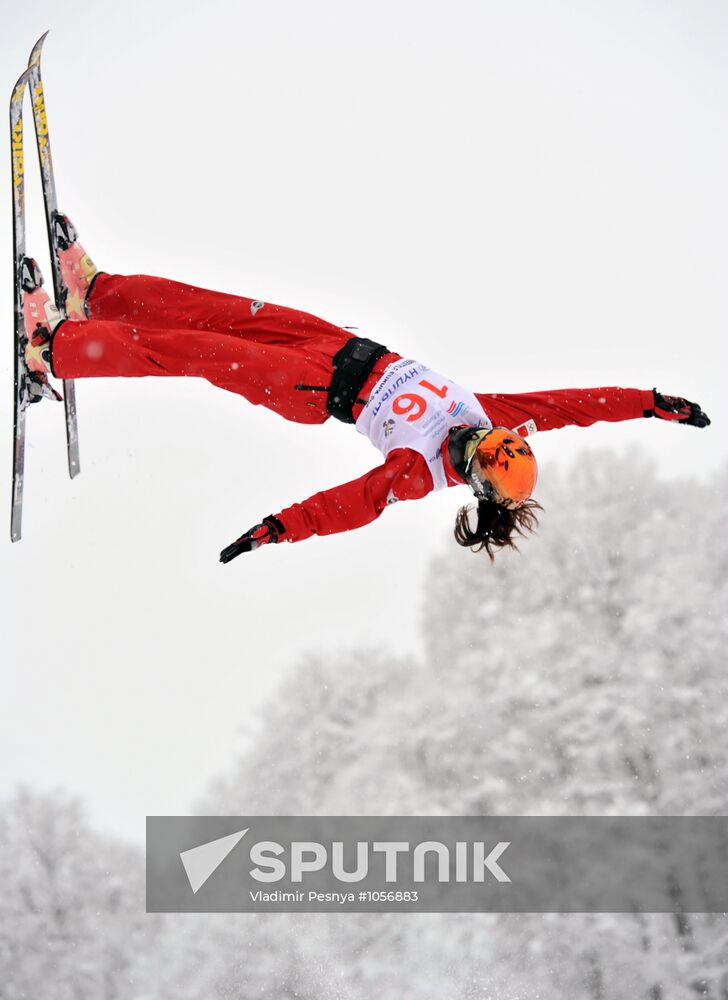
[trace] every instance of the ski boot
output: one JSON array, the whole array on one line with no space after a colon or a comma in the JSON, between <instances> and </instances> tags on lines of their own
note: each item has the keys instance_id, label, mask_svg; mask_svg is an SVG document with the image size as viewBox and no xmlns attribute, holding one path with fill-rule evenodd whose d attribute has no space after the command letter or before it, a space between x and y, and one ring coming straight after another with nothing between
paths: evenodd
<instances>
[{"instance_id":1,"label":"ski boot","mask_svg":"<svg viewBox=\"0 0 728 1000\"><path fill-rule=\"evenodd\" d=\"M91 283L97 272L96 266L77 240L77 233L71 221L67 216L56 212L53 216L52 224L54 241L57 246L61 275L67 290L65 308L68 319L77 320L84 320L88 318L85 311L85 301Z\"/></svg>"},{"instance_id":2,"label":"ski boot","mask_svg":"<svg viewBox=\"0 0 728 1000\"><path fill-rule=\"evenodd\" d=\"M63 317L42 287L43 277L37 262L33 258L24 257L21 263L21 280L23 312L27 337L24 346L24 357L25 365L28 370L28 402L36 402L43 398L61 401L62 397L51 385L48 378L50 371L50 344L53 331Z\"/></svg>"}]
</instances>

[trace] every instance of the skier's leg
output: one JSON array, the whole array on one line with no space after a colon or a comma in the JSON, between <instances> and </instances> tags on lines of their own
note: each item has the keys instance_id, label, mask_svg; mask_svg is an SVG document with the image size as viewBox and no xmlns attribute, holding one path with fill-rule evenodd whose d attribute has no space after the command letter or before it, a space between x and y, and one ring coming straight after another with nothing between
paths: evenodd
<instances>
[{"instance_id":1,"label":"skier's leg","mask_svg":"<svg viewBox=\"0 0 728 1000\"><path fill-rule=\"evenodd\" d=\"M50 360L50 344L52 333L62 318L56 306L43 287L43 278L36 261L32 258L23 257L20 269L21 291L26 340L23 349L25 364L37 390L34 395L36 400L42 397L61 401L61 397L48 380Z\"/></svg>"},{"instance_id":2,"label":"skier's leg","mask_svg":"<svg viewBox=\"0 0 728 1000\"><path fill-rule=\"evenodd\" d=\"M331 365L325 354L272 344L259 343L237 334L206 330L162 329L128 323L92 319L85 321L64 321L55 328L50 348L52 373L60 378L171 376L201 377L222 388L242 395L253 404L263 405L290 420L308 423L320 423L327 419L325 397L312 399L312 394L295 390L298 384L328 385L331 377Z\"/></svg>"},{"instance_id":3,"label":"skier's leg","mask_svg":"<svg viewBox=\"0 0 728 1000\"><path fill-rule=\"evenodd\" d=\"M129 322L160 328L213 330L245 337L263 344L286 346L330 338L338 343L348 335L341 328L308 313L240 296L203 289L168 279L139 275L123 276L100 273L93 284L86 306L88 316L95 319Z\"/></svg>"},{"instance_id":4,"label":"skier's leg","mask_svg":"<svg viewBox=\"0 0 728 1000\"><path fill-rule=\"evenodd\" d=\"M62 275L68 292L66 310L69 318L75 320L89 318L136 323L157 328L211 330L237 334L259 342L284 346L314 342L313 346L326 342L327 353L334 353L347 334L341 328L308 313L240 296L216 292L172 280L141 275L123 276L100 272L78 241L76 229L66 215L55 213L53 223Z\"/></svg>"},{"instance_id":5,"label":"skier's leg","mask_svg":"<svg viewBox=\"0 0 728 1000\"><path fill-rule=\"evenodd\" d=\"M84 304L90 288L98 272L96 266L78 241L76 230L68 216L55 212L52 222L54 242L57 248L61 274L67 293L65 308L68 318L75 320L85 320Z\"/></svg>"}]
</instances>

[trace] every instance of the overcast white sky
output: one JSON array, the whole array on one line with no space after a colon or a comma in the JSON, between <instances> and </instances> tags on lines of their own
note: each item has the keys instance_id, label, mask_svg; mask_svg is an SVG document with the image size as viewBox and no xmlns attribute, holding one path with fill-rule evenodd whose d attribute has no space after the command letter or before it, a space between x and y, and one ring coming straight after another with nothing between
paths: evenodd
<instances>
[{"instance_id":1,"label":"overcast white sky","mask_svg":"<svg viewBox=\"0 0 728 1000\"><path fill-rule=\"evenodd\" d=\"M60 204L76 222L87 249L104 271L152 273L304 308L406 353L482 392L617 384L661 389L699 399L715 422L705 434L646 421L534 437L544 479L561 456L604 445L648 450L666 472L694 465L708 475L724 462L728 143L726 137L728 6L718 2L333 3L257 3L30 0L20 16L5 8L0 34L4 87L8 96L35 40L48 27L44 77ZM418 590L430 555L446 543L460 498L449 491L416 504L400 504L363 532L270 549L221 567L217 551L262 516L379 464L371 446L347 426L297 427L199 381L88 381L78 385L82 474L72 485L66 477L61 408L37 407L29 416L24 540L2 543L3 658L0 795L19 782L77 790L103 828L141 837L145 814L186 812L206 782L240 747L264 696L299 650L379 641L398 649L417 649ZM11 456L10 196L0 250L9 267L0 295L9 346L2 360L0 467L9 500ZM45 259L39 185L29 182L31 252ZM0 185L9 191L9 156L0 158ZM290 481L279 474L284 453Z\"/></svg>"}]
</instances>

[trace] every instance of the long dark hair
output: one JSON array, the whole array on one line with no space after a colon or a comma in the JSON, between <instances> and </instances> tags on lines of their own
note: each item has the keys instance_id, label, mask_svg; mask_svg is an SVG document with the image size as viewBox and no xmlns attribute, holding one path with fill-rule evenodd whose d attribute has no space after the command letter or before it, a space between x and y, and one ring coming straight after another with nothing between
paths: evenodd
<instances>
[{"instance_id":1,"label":"long dark hair","mask_svg":"<svg viewBox=\"0 0 728 1000\"><path fill-rule=\"evenodd\" d=\"M459 545L472 548L476 552L485 549L490 559L494 561L494 551L508 547L516 549L515 535L525 536L527 531L534 531L538 524L538 519L535 511L543 509L537 501L530 499L518 508L508 508L490 499L479 499L477 506L477 519L475 528L471 527L469 516L473 506L463 506L457 515L454 533L455 538Z\"/></svg>"}]
</instances>

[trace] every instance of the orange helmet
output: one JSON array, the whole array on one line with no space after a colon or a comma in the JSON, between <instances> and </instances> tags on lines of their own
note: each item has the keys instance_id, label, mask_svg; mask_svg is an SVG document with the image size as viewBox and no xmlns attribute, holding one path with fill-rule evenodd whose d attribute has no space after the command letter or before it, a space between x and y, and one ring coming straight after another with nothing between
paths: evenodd
<instances>
[{"instance_id":1,"label":"orange helmet","mask_svg":"<svg viewBox=\"0 0 728 1000\"><path fill-rule=\"evenodd\" d=\"M471 475L481 480L486 488L491 487L496 501L508 506L519 507L531 496L537 480L537 464L531 448L522 437L507 428L497 427L477 435L468 463L468 470Z\"/></svg>"}]
</instances>

